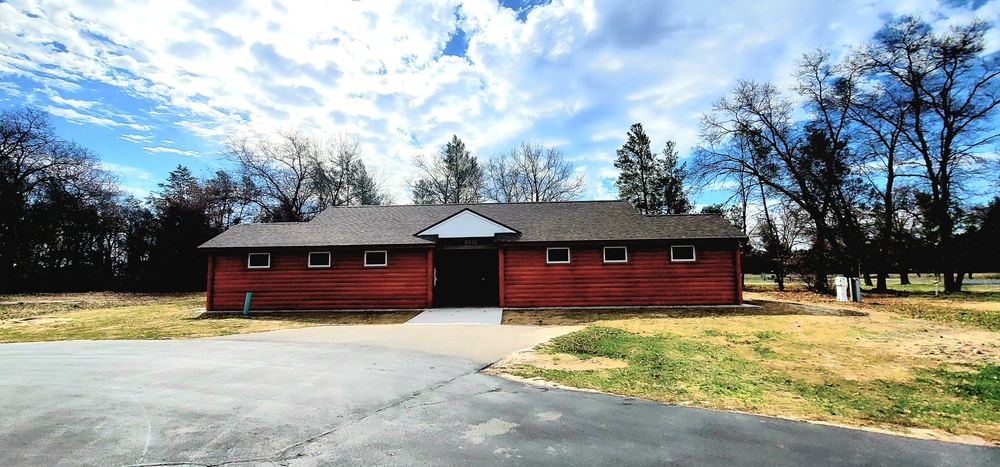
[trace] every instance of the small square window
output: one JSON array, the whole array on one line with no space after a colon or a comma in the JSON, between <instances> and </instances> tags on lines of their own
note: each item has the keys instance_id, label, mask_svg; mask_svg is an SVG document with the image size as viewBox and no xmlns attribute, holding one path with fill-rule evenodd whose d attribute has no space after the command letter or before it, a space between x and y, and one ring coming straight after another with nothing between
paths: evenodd
<instances>
[{"instance_id":1,"label":"small square window","mask_svg":"<svg viewBox=\"0 0 1000 467\"><path fill-rule=\"evenodd\" d=\"M691 262L696 261L695 250L694 246L688 245L673 245L671 248L671 261L682 262Z\"/></svg>"},{"instance_id":2,"label":"small square window","mask_svg":"<svg viewBox=\"0 0 1000 467\"><path fill-rule=\"evenodd\" d=\"M308 256L308 267L313 268L327 268L331 266L331 256L330 252L310 252Z\"/></svg>"},{"instance_id":3,"label":"small square window","mask_svg":"<svg viewBox=\"0 0 1000 467\"><path fill-rule=\"evenodd\" d=\"M547 248L547 263L570 263L570 248L561 247L559 248Z\"/></svg>"},{"instance_id":4,"label":"small square window","mask_svg":"<svg viewBox=\"0 0 1000 467\"><path fill-rule=\"evenodd\" d=\"M270 253L249 253L248 258L248 268L270 268Z\"/></svg>"},{"instance_id":5,"label":"small square window","mask_svg":"<svg viewBox=\"0 0 1000 467\"><path fill-rule=\"evenodd\" d=\"M627 248L623 246L616 246L614 247L604 247L603 251L604 255L604 262L608 263L615 262L628 262L627 252Z\"/></svg>"},{"instance_id":6,"label":"small square window","mask_svg":"<svg viewBox=\"0 0 1000 467\"><path fill-rule=\"evenodd\" d=\"M387 251L365 251L365 261L364 265L367 267L382 267L387 266Z\"/></svg>"}]
</instances>

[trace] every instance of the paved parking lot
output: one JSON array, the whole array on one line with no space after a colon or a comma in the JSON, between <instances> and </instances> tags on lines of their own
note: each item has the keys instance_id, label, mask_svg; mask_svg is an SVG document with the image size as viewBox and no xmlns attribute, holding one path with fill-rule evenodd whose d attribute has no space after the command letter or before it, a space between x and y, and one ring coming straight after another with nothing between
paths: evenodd
<instances>
[{"instance_id":1,"label":"paved parking lot","mask_svg":"<svg viewBox=\"0 0 1000 467\"><path fill-rule=\"evenodd\" d=\"M694 465L1000 465L998 449L919 440L755 416L679 407L601 394L536 387L481 374L476 371L497 354L532 345L567 329L495 326L388 326L315 328L222 338L175 341L83 341L0 345L0 465L439 465L502 464L525 465L660 465L670 463ZM484 329L504 330L490 337Z\"/></svg>"}]
</instances>

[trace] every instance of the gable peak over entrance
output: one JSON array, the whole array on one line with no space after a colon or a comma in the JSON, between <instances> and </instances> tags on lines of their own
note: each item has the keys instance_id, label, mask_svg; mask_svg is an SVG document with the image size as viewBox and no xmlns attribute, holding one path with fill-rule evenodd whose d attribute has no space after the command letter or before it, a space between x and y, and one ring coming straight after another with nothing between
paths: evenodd
<instances>
[{"instance_id":1,"label":"gable peak over entrance","mask_svg":"<svg viewBox=\"0 0 1000 467\"><path fill-rule=\"evenodd\" d=\"M499 223L470 209L466 208L415 234L417 236L435 236L439 238L491 238L498 234L517 234L516 230Z\"/></svg>"}]
</instances>

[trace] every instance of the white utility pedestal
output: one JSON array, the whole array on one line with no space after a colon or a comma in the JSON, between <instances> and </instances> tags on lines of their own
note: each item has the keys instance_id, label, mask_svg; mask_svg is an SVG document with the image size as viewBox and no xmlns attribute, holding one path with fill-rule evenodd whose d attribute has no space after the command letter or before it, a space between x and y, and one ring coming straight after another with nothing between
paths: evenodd
<instances>
[{"instance_id":1,"label":"white utility pedestal","mask_svg":"<svg viewBox=\"0 0 1000 467\"><path fill-rule=\"evenodd\" d=\"M843 276L837 276L835 279L836 292L837 296L837 301L846 302L850 300L849 295L849 279Z\"/></svg>"}]
</instances>

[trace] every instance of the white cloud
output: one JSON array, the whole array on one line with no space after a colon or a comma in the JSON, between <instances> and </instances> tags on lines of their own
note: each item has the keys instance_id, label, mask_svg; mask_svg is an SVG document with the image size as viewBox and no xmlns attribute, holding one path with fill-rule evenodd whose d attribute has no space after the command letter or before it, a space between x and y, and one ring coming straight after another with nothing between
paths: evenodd
<instances>
[{"instance_id":1,"label":"white cloud","mask_svg":"<svg viewBox=\"0 0 1000 467\"><path fill-rule=\"evenodd\" d=\"M52 102L81 111L91 109L96 103L92 101L88 101L76 99L63 98L54 92L50 92L49 98Z\"/></svg>"},{"instance_id":2,"label":"white cloud","mask_svg":"<svg viewBox=\"0 0 1000 467\"><path fill-rule=\"evenodd\" d=\"M142 149L152 154L160 153L164 153L180 155L190 157L203 157L203 154L196 151L188 150L182 150L174 148L159 146L154 147L143 147Z\"/></svg>"},{"instance_id":3,"label":"white cloud","mask_svg":"<svg viewBox=\"0 0 1000 467\"><path fill-rule=\"evenodd\" d=\"M78 124L87 124L110 128L115 127L124 127L141 131L150 130L149 126L139 124L115 121L108 118L82 113L75 109L50 106L41 107L49 114L64 118L69 121Z\"/></svg>"},{"instance_id":4,"label":"white cloud","mask_svg":"<svg viewBox=\"0 0 1000 467\"><path fill-rule=\"evenodd\" d=\"M105 170L126 174L136 179L146 181L153 181L157 178L150 172L140 168L111 163L102 160L101 164Z\"/></svg>"},{"instance_id":5,"label":"white cloud","mask_svg":"<svg viewBox=\"0 0 1000 467\"><path fill-rule=\"evenodd\" d=\"M146 135L128 134L123 134L118 137L123 140L135 143L145 143L151 141L151 137Z\"/></svg>"},{"instance_id":6,"label":"white cloud","mask_svg":"<svg viewBox=\"0 0 1000 467\"><path fill-rule=\"evenodd\" d=\"M122 175L128 179L128 182L121 184L120 187L127 192L133 195L137 199L142 200L147 198L156 184L157 177L149 171L135 167L111 163L106 161L100 162L104 170Z\"/></svg>"},{"instance_id":7,"label":"white cloud","mask_svg":"<svg viewBox=\"0 0 1000 467\"><path fill-rule=\"evenodd\" d=\"M657 150L669 139L676 140L683 156L696 143L699 116L741 77L787 84L797 56L818 46L838 51L864 40L880 27L886 15L917 13L945 24L970 18L969 10L907 0L865 1L686 2L557 0L530 10L524 21L494 0L451 0L305 3L252 0L237 2L97 2L12 0L0 4L0 75L28 79L45 89L49 112L76 123L145 131L168 125L215 144L236 133L265 133L281 128L359 135L369 163L381 170L398 201L407 201L404 182L411 176L413 156L433 153L455 133L483 160L527 140L556 145L587 172L588 198L614 196L604 183L617 147L621 145L630 124L642 121ZM72 94L110 88L147 104L148 110L125 111ZM455 29L464 29L469 44L466 58L441 55ZM146 151L198 157L198 152L151 145ZM981 7L978 16L995 19L1000 13L997 1ZM145 143L153 140L134 134L120 138Z\"/></svg>"},{"instance_id":8,"label":"white cloud","mask_svg":"<svg viewBox=\"0 0 1000 467\"><path fill-rule=\"evenodd\" d=\"M22 93L18 87L12 83L4 82L0 82L0 92L8 97L4 100L14 97L22 96Z\"/></svg>"}]
</instances>

